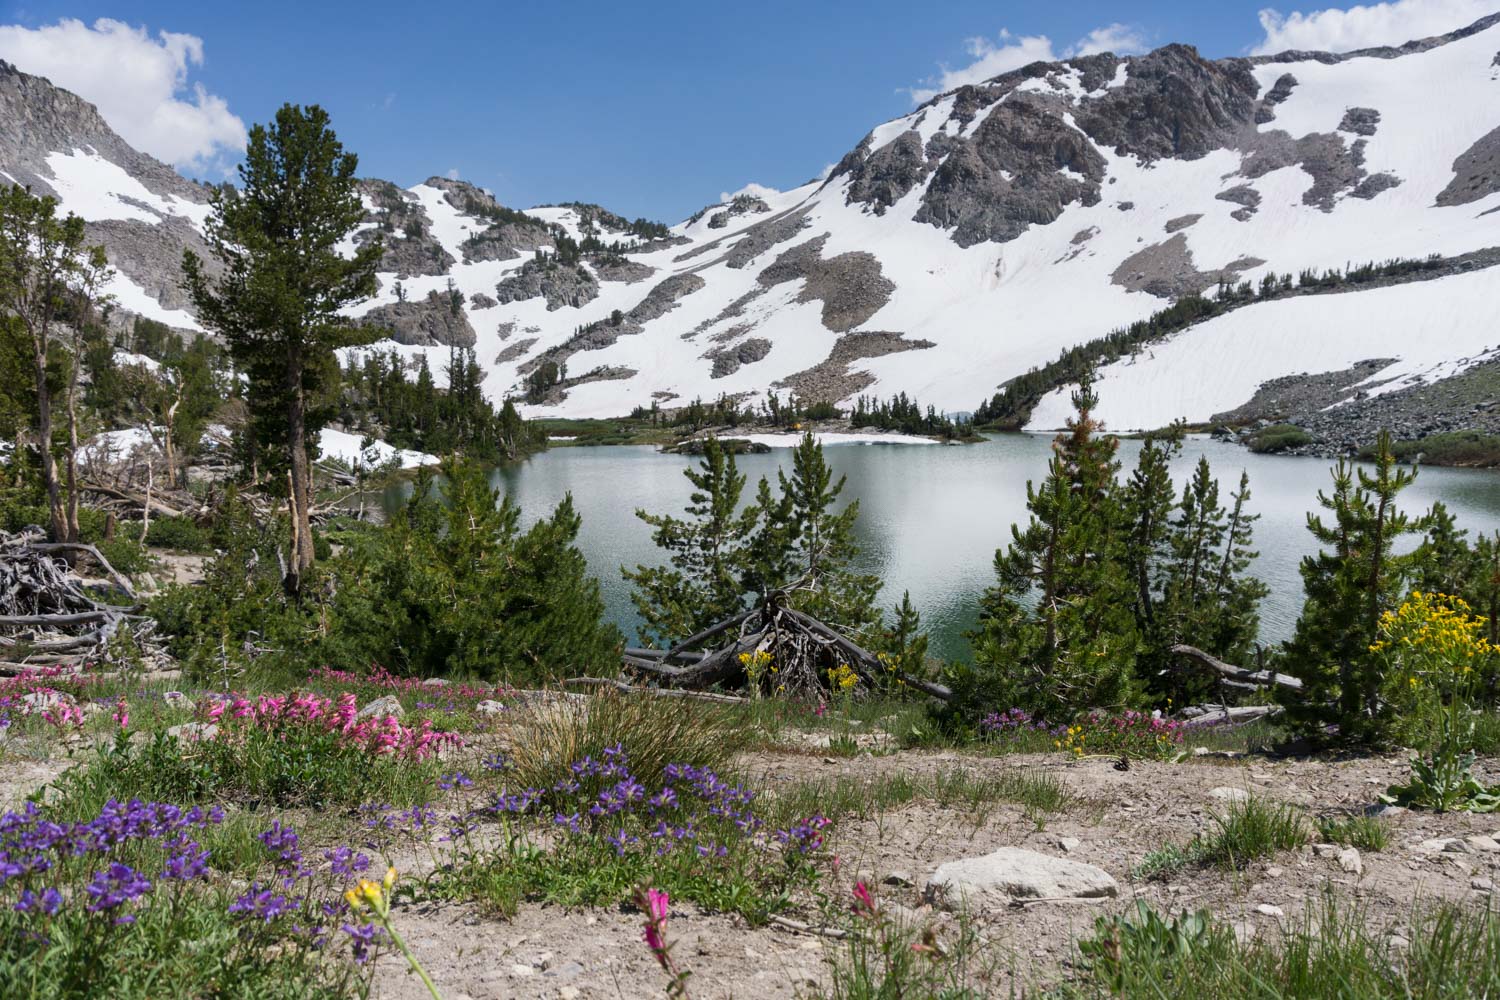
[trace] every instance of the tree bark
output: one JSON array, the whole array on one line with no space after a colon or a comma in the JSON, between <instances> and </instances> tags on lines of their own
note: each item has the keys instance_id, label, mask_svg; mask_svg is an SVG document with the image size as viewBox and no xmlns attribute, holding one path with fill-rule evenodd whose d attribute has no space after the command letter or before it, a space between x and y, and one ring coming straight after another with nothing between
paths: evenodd
<instances>
[{"instance_id":1,"label":"tree bark","mask_svg":"<svg viewBox=\"0 0 1500 1000\"><path fill-rule=\"evenodd\" d=\"M298 596L304 578L311 569L314 557L310 523L310 466L306 445L306 426L305 399L302 381L303 358L300 347L295 346L288 351L286 374L290 494L289 503L291 518L291 553L284 585L289 595Z\"/></svg>"},{"instance_id":2,"label":"tree bark","mask_svg":"<svg viewBox=\"0 0 1500 1000\"><path fill-rule=\"evenodd\" d=\"M66 534L67 524L61 493L56 462L51 445L53 429L51 396L47 383L48 338L45 329L33 329L33 356L38 408L38 448L43 484L48 498L51 536L57 541L70 541Z\"/></svg>"}]
</instances>

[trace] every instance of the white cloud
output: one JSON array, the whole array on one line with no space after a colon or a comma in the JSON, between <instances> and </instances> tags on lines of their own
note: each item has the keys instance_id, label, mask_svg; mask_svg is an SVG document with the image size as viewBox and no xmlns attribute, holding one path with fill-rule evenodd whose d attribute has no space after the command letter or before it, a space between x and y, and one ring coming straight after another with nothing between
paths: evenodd
<instances>
[{"instance_id":1,"label":"white cloud","mask_svg":"<svg viewBox=\"0 0 1500 1000\"><path fill-rule=\"evenodd\" d=\"M1270 54L1290 50L1324 51L1337 52L1380 46L1398 46L1406 42L1442 34L1463 27L1497 10L1496 0L1396 0L1365 6L1354 6L1347 9L1330 8L1309 13L1296 12L1285 14L1270 8L1261 10L1258 16L1266 37L1251 50L1255 54Z\"/></svg>"},{"instance_id":2,"label":"white cloud","mask_svg":"<svg viewBox=\"0 0 1500 1000\"><path fill-rule=\"evenodd\" d=\"M1059 53L1047 35L1017 36L1005 29L1000 30L998 44L985 36L966 39L965 47L974 62L956 69L943 64L941 74L908 91L914 104L918 104L963 85L978 83L1037 61L1053 61L1111 51L1120 54L1135 54L1146 50L1148 44L1140 30L1118 22L1095 29Z\"/></svg>"},{"instance_id":3,"label":"white cloud","mask_svg":"<svg viewBox=\"0 0 1500 1000\"><path fill-rule=\"evenodd\" d=\"M161 31L153 38L146 29L103 17L90 26L66 17L55 24L32 29L16 25L0 25L0 56L24 71L41 76L95 104L108 124L134 147L173 164L200 171L222 164L224 154L237 154L245 147L246 129L241 119L230 112L225 99L207 92L201 83L187 81L190 68L203 65L204 41L193 35Z\"/></svg>"},{"instance_id":4,"label":"white cloud","mask_svg":"<svg viewBox=\"0 0 1500 1000\"><path fill-rule=\"evenodd\" d=\"M458 168L454 167L447 170L445 176L450 180L456 181L460 179L460 173Z\"/></svg>"},{"instance_id":5,"label":"white cloud","mask_svg":"<svg viewBox=\"0 0 1500 1000\"><path fill-rule=\"evenodd\" d=\"M726 203L740 195L745 195L764 198L778 195L782 193L778 189L753 182L750 182L736 192L721 192L720 199L721 204Z\"/></svg>"},{"instance_id":6,"label":"white cloud","mask_svg":"<svg viewBox=\"0 0 1500 1000\"><path fill-rule=\"evenodd\" d=\"M1116 54L1132 54L1144 52L1150 47L1140 28L1119 23L1114 23L1093 30L1065 53L1065 58L1093 55L1104 52L1112 52Z\"/></svg>"}]
</instances>

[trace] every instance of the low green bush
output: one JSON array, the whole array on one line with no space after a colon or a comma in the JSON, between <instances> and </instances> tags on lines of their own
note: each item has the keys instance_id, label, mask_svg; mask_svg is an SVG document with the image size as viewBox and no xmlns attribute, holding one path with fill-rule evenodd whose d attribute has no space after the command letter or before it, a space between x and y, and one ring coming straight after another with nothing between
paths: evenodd
<instances>
[{"instance_id":1,"label":"low green bush","mask_svg":"<svg viewBox=\"0 0 1500 1000\"><path fill-rule=\"evenodd\" d=\"M1313 443L1313 437L1298 426L1290 424L1274 424L1258 430L1249 436L1246 443L1250 450L1257 453L1278 453Z\"/></svg>"}]
</instances>

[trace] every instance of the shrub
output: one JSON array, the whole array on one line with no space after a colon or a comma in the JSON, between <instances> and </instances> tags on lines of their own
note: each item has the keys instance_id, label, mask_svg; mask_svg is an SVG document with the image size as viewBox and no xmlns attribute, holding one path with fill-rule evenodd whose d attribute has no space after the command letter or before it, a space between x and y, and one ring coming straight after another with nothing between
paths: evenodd
<instances>
[{"instance_id":1,"label":"shrub","mask_svg":"<svg viewBox=\"0 0 1500 1000\"><path fill-rule=\"evenodd\" d=\"M527 725L518 732L509 758L517 781L532 785L545 785L572 761L602 755L607 748L620 747L628 756L634 776L646 783L660 782L669 763L718 768L726 764L749 733L740 714L701 702L660 699L605 688L589 698L559 694L536 708Z\"/></svg>"},{"instance_id":2,"label":"shrub","mask_svg":"<svg viewBox=\"0 0 1500 1000\"><path fill-rule=\"evenodd\" d=\"M146 542L149 546L183 552L198 553L212 551L211 533L189 517L160 516L152 519L147 529Z\"/></svg>"},{"instance_id":3,"label":"shrub","mask_svg":"<svg viewBox=\"0 0 1500 1000\"><path fill-rule=\"evenodd\" d=\"M1274 424L1258 430L1249 435L1246 442L1250 450L1257 453L1277 453L1311 444L1314 440L1311 435L1298 426L1290 424Z\"/></svg>"}]
</instances>

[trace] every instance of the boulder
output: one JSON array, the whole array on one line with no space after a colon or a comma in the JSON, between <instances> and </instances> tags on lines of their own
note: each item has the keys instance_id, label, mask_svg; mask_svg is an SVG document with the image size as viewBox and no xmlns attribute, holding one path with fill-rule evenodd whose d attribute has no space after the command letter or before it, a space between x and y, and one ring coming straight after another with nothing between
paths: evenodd
<instances>
[{"instance_id":1,"label":"boulder","mask_svg":"<svg viewBox=\"0 0 1500 1000\"><path fill-rule=\"evenodd\" d=\"M182 742L194 742L214 739L218 734L219 730L216 724L200 722L188 722L171 727L165 731L167 735Z\"/></svg>"},{"instance_id":2,"label":"boulder","mask_svg":"<svg viewBox=\"0 0 1500 1000\"><path fill-rule=\"evenodd\" d=\"M357 713L357 719L394 717L399 718L404 717L404 710L398 699L392 695L387 695L376 699L365 706Z\"/></svg>"},{"instance_id":3,"label":"boulder","mask_svg":"<svg viewBox=\"0 0 1500 1000\"><path fill-rule=\"evenodd\" d=\"M928 881L928 897L951 908L963 905L992 908L1027 899L1084 899L1113 897L1118 894L1118 884L1111 875L1097 867L1020 848L1005 847L983 857L959 860L942 864Z\"/></svg>"}]
</instances>

